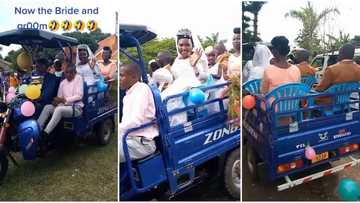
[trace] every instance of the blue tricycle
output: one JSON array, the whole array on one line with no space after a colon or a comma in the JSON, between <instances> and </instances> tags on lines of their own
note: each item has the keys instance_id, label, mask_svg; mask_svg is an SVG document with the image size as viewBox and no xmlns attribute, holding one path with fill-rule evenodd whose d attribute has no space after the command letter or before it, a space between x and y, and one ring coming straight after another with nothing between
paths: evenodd
<instances>
[{"instance_id":1,"label":"blue tricycle","mask_svg":"<svg viewBox=\"0 0 360 203\"><path fill-rule=\"evenodd\" d=\"M311 89L312 83L304 79L302 83L293 83L281 85L264 95L260 94L261 80L252 80L243 84L243 93L255 96L256 106L244 111L244 116L242 124L246 142L246 149L247 167L254 180L273 181L284 177L285 182L276 188L280 191L332 174L359 164L360 160L353 155L359 152L360 138L360 121L359 102L360 82L352 82L333 85L324 92L317 92ZM332 165L335 160L343 159L345 163ZM311 172L311 174L298 178L304 171ZM319 169L325 166L325 170L315 170L318 172L309 171L309 169Z\"/></svg>"},{"instance_id":2,"label":"blue tricycle","mask_svg":"<svg viewBox=\"0 0 360 203\"><path fill-rule=\"evenodd\" d=\"M17 152L21 152L25 160L32 160L40 156L40 145L46 144L48 146L50 142L52 147L47 147L48 150L53 149L58 143L59 139L67 135L73 138L80 139L95 138L98 144L105 145L109 142L112 134L115 130L115 115L117 111L117 107L116 103L106 100L104 96L105 92L98 91L98 84L88 86L84 83L84 92L83 101L84 105L82 115L77 117L62 119L54 131L47 143L42 142L41 133L37 122L33 116L26 117L21 112L20 108L22 103L29 100L25 95L17 92L16 97L9 102L5 102L5 96L7 92L6 84L4 87L3 96L0 105L0 180L2 180L6 174L8 167L8 157L12 160L15 165L18 165L12 154ZM63 48L70 48L70 57L66 60L71 61L71 47L78 44L77 39L41 30L33 29L19 29L0 33L0 44L8 46L12 44L21 45L29 54L30 52L33 58L39 48L52 48L60 50L64 50ZM38 107L37 100L31 101Z\"/></svg>"},{"instance_id":3,"label":"blue tricycle","mask_svg":"<svg viewBox=\"0 0 360 203\"><path fill-rule=\"evenodd\" d=\"M156 109L156 120L133 129L129 129L122 138L126 162L120 165L120 197L121 201L140 199L145 194L162 193L161 198L169 199L191 188L206 179L223 176L224 186L233 198L240 199L240 132L238 119L229 120L227 114L227 104L228 98L217 98L207 99L205 103L196 105L190 104L169 109L167 105L175 100L186 100L189 91L167 97L162 99L157 86L150 85L154 98ZM156 34L149 30L146 26L120 25L120 51L133 62L140 65L142 72L142 81L147 83L146 68L141 50L141 45L155 38ZM140 160L130 160L126 139L130 132L145 128L151 125L157 125L159 130L159 136L155 138L157 149L155 153ZM202 91L208 94L225 87L228 83L199 87ZM172 118L178 115L185 116L185 122L174 124ZM137 57L132 56L127 48L136 48ZM124 94L120 93L122 101Z\"/></svg>"}]
</instances>

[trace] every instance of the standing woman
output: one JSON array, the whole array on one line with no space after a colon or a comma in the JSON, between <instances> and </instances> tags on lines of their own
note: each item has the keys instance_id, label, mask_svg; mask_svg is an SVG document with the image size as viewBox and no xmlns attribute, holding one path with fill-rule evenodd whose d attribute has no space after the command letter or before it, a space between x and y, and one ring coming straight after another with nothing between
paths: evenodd
<instances>
[{"instance_id":1,"label":"standing woman","mask_svg":"<svg viewBox=\"0 0 360 203\"><path fill-rule=\"evenodd\" d=\"M242 62L241 56L240 45L240 28L234 28L233 32L234 32L232 43L235 51L234 53L230 55L228 65L228 73L231 78L231 75L240 75Z\"/></svg>"}]
</instances>

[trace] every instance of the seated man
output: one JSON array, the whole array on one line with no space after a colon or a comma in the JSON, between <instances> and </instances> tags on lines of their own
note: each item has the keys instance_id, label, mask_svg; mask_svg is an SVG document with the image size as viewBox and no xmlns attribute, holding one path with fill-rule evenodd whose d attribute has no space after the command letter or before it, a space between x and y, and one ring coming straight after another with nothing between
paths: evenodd
<instances>
[{"instance_id":1,"label":"seated man","mask_svg":"<svg viewBox=\"0 0 360 203\"><path fill-rule=\"evenodd\" d=\"M345 44L339 49L338 63L337 63L326 68L324 75L322 79L319 84L314 89L321 92L327 90L332 85L342 83L360 81L360 66L356 64L353 60L355 48L352 44ZM322 104L326 105L331 104L331 97L322 97L318 98L315 98L315 104Z\"/></svg>"},{"instance_id":2,"label":"seated man","mask_svg":"<svg viewBox=\"0 0 360 203\"><path fill-rule=\"evenodd\" d=\"M351 44L345 44L339 49L338 63L335 64L326 68L324 75L322 79L319 84L315 88L316 91L324 91L330 87L330 86L335 84L349 82L360 81L360 66L356 64L353 60L355 49L355 47Z\"/></svg>"},{"instance_id":3,"label":"seated man","mask_svg":"<svg viewBox=\"0 0 360 203\"><path fill-rule=\"evenodd\" d=\"M70 65L72 66L67 67L64 73L65 74L65 78L60 84L57 95L53 100L52 104L46 105L42 111L37 121L38 121L40 127L43 131L43 138L47 139L48 135L52 132L62 118L78 116L81 115L84 104L82 103L83 91L83 81L81 77L76 72L75 65ZM52 113L51 118L46 127L44 128L46 122Z\"/></svg>"},{"instance_id":4,"label":"seated man","mask_svg":"<svg viewBox=\"0 0 360 203\"><path fill-rule=\"evenodd\" d=\"M295 55L295 59L294 59L296 64L300 71L301 76L314 76L316 72L315 68L314 68L310 65L309 65L308 61L310 56L310 52L308 50L304 49L303 50L299 50Z\"/></svg>"},{"instance_id":5,"label":"seated man","mask_svg":"<svg viewBox=\"0 0 360 203\"><path fill-rule=\"evenodd\" d=\"M43 84L43 80L45 75L46 75L48 66L48 61L46 59L42 58L41 58L35 61L35 70L32 71L31 76L31 83L34 84Z\"/></svg>"},{"instance_id":6,"label":"seated man","mask_svg":"<svg viewBox=\"0 0 360 203\"><path fill-rule=\"evenodd\" d=\"M41 94L40 97L36 103L36 107L35 118L38 118L41 112L45 105L51 104L53 100L56 96L57 95L59 86L62 79L62 76L58 77L54 74L47 72L46 71L43 75L41 90ZM41 70L45 70L44 65L41 69Z\"/></svg>"},{"instance_id":7,"label":"seated man","mask_svg":"<svg viewBox=\"0 0 360 203\"><path fill-rule=\"evenodd\" d=\"M155 119L155 106L153 97L150 87L140 81L140 71L138 65L133 64L122 65L120 69L120 90L126 90L126 94L123 99L123 113L119 128L119 139L120 159L120 163L125 162L125 157L123 149L123 137L126 131L132 128L138 127ZM127 141L130 158L133 160L145 157L155 152L156 148L154 137L158 136L159 132L156 126L151 126L131 133L127 136Z\"/></svg>"},{"instance_id":8,"label":"seated man","mask_svg":"<svg viewBox=\"0 0 360 203\"><path fill-rule=\"evenodd\" d=\"M43 77L43 79L41 91L41 95L39 101L39 103L43 106L47 105L52 103L54 97L56 97L60 83L62 79L62 74L58 75L57 73L57 75L47 72L46 72ZM62 71L61 70L61 66L54 66L56 72Z\"/></svg>"},{"instance_id":9,"label":"seated man","mask_svg":"<svg viewBox=\"0 0 360 203\"><path fill-rule=\"evenodd\" d=\"M52 64L48 69L48 72L52 74L56 74L54 75L61 78L64 78L63 74L63 70L64 70L67 64L65 60L65 56L63 52L60 52L55 55L55 58Z\"/></svg>"}]
</instances>

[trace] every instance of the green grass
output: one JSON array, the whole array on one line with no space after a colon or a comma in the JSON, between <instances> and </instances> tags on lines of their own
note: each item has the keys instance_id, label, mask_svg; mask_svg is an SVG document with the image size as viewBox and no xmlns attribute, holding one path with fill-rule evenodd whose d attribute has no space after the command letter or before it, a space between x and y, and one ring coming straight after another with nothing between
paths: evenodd
<instances>
[{"instance_id":1,"label":"green grass","mask_svg":"<svg viewBox=\"0 0 360 203\"><path fill-rule=\"evenodd\" d=\"M89 144L78 145L74 145L65 149L50 152L45 158L32 161L26 161L22 159L21 154L15 155L19 163L19 168L10 163L8 172L0 188L0 200L14 201L15 200L41 201L54 200L60 201L69 200L78 201L82 200L87 201L117 201L117 187L118 183L117 172L117 141L116 136L113 136L109 145L103 147Z\"/></svg>"}]
</instances>

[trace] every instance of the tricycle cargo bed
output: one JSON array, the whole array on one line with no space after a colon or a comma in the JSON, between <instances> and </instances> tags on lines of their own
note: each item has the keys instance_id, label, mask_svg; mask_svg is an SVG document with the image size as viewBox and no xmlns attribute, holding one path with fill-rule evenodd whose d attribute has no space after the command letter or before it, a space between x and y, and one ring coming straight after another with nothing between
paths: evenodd
<instances>
[{"instance_id":1,"label":"tricycle cargo bed","mask_svg":"<svg viewBox=\"0 0 360 203\"><path fill-rule=\"evenodd\" d=\"M260 166L264 173L266 179L273 180L303 171L319 165L331 162L350 155L359 151L360 141L360 123L359 100L358 96L360 84L355 82L333 85L328 92L320 93L312 91L304 84L299 83L287 84L280 86L267 95L263 96L255 93L253 93L257 101L256 108L244 111L243 131L246 132L246 138L249 150L247 150L247 157L252 158L248 164L250 169L254 165ZM290 95L299 87L298 95ZM330 103L321 102L326 97ZM314 152L310 157L309 150ZM299 91L304 90L306 93Z\"/></svg>"},{"instance_id":2,"label":"tricycle cargo bed","mask_svg":"<svg viewBox=\"0 0 360 203\"><path fill-rule=\"evenodd\" d=\"M173 140L171 150L173 150L174 168L178 169L190 164L196 166L210 159L226 152L230 149L238 146L240 142L239 131L239 124L235 122L226 122L226 114L224 115L216 116L212 118L211 117L201 122L192 124L191 122L184 124L184 133L176 135L171 132L169 133L169 137L173 137Z\"/></svg>"}]
</instances>

